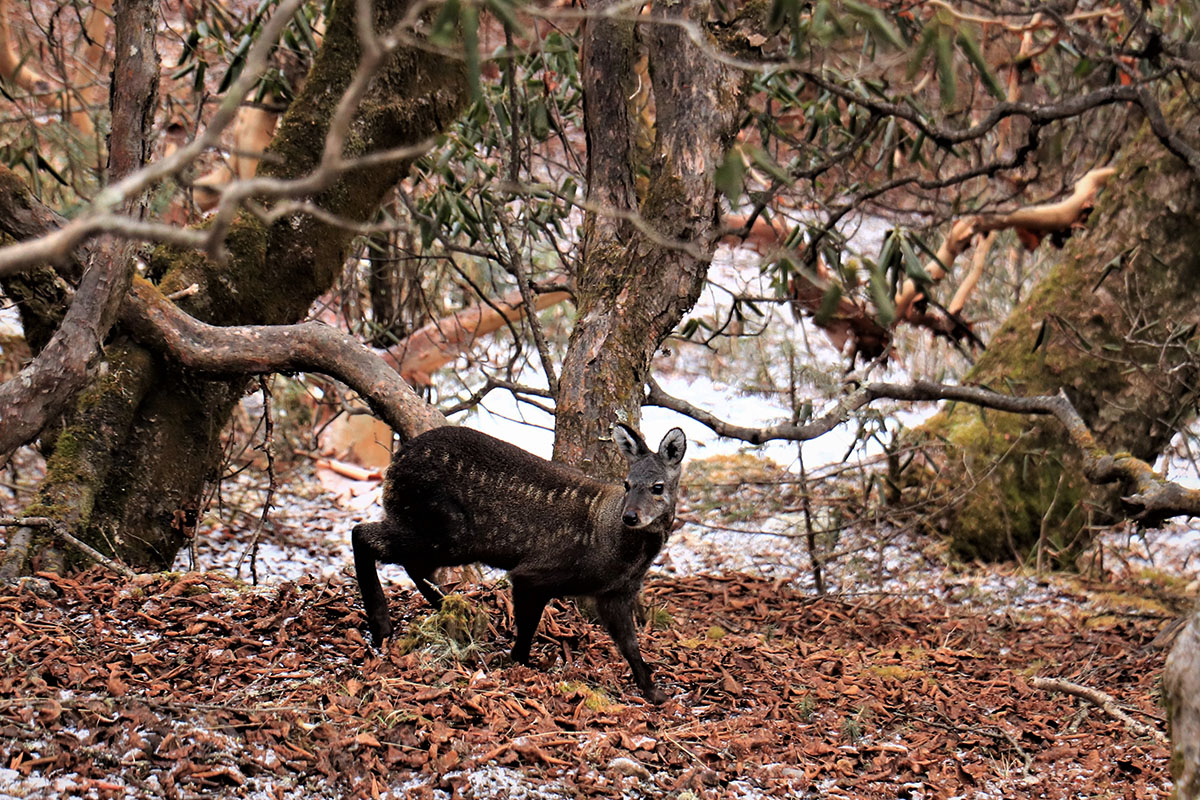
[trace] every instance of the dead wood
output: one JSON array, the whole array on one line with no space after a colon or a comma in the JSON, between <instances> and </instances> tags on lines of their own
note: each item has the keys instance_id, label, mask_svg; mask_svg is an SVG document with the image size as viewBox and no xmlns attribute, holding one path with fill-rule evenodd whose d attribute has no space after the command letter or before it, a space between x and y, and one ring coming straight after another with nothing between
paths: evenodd
<instances>
[{"instance_id":1,"label":"dead wood","mask_svg":"<svg viewBox=\"0 0 1200 800\"><path fill-rule=\"evenodd\" d=\"M1115 173L1115 168L1092 169L1078 180L1071 195L1058 202L1027 207L1004 214L967 216L956 221L937 252L937 257L925 264L925 270L936 284L946 277L957 259L979 235L988 234L978 246L972 271L961 284L954 298L947 308L956 314L962 309L982 271L982 264L995 238L989 234L1012 228L1029 250L1035 249L1045 235L1056 234L1055 242L1060 245L1075 226L1081 225L1094 205L1097 193ZM914 307L925 291L910 279L905 281L896 299L896 320L915 321Z\"/></svg>"},{"instance_id":2,"label":"dead wood","mask_svg":"<svg viewBox=\"0 0 1200 800\"><path fill-rule=\"evenodd\" d=\"M211 211L219 204L221 197L221 188L236 180L245 180L256 176L259 162L273 136L279 118L279 114L257 107L244 105L239 108L232 125L234 145L227 160L223 161L193 183L196 205L203 211Z\"/></svg>"},{"instance_id":3,"label":"dead wood","mask_svg":"<svg viewBox=\"0 0 1200 800\"><path fill-rule=\"evenodd\" d=\"M895 324L902 322L925 328L956 341L965 338L976 344L981 344L959 315L980 278L997 231L1013 228L1029 249L1034 249L1046 235L1051 235L1058 246L1087 218L1098 192L1116 171L1112 167L1090 170L1077 181L1071 195L1059 202L1033 206L998 215L973 215L957 219L935 254L923 267L935 285L948 276L959 256L977 242L971 270L960 284L952 300L940 314L923 310L927 289L911 279L905 280L895 298ZM821 313L831 284L819 263L816 279L799 273L789 281L789 291L795 310L818 319L816 323L840 351L852 342L854 355L875 358L887 352L892 338L891 330L879 324L868 304L848 297L839 298L832 312ZM755 223L745 238L761 253L782 236L778 226ZM735 224L742 219L734 217L729 220Z\"/></svg>"},{"instance_id":4,"label":"dead wood","mask_svg":"<svg viewBox=\"0 0 1200 800\"><path fill-rule=\"evenodd\" d=\"M434 371L455 358L482 337L491 334L507 323L519 319L526 314L526 308L521 291L513 291L494 301L480 302L447 317L430 322L387 350L383 358L395 368L402 378L416 385L429 385ZM569 298L570 294L563 283L538 293L533 300L534 310L541 310L557 304Z\"/></svg>"},{"instance_id":5,"label":"dead wood","mask_svg":"<svg viewBox=\"0 0 1200 800\"><path fill-rule=\"evenodd\" d=\"M1066 693L1086 700L1097 706L1106 714L1119 721L1135 734L1141 736L1148 736L1163 744L1167 744L1167 737L1158 729L1135 720L1122 710L1112 696L1102 691L1066 680L1036 676L1030 680L1030 685L1038 689Z\"/></svg>"},{"instance_id":6,"label":"dead wood","mask_svg":"<svg viewBox=\"0 0 1200 800\"><path fill-rule=\"evenodd\" d=\"M1045 236L1052 233L1069 235L1069 231L1074 227L1081 224L1095 203L1096 194L1117 171L1113 168L1100 168L1089 171L1077 182L1071 195L1058 202L1033 206L998 215L982 215L975 218L975 232L982 233L997 230L1014 229L1027 249L1034 250Z\"/></svg>"},{"instance_id":7,"label":"dead wood","mask_svg":"<svg viewBox=\"0 0 1200 800\"><path fill-rule=\"evenodd\" d=\"M949 234L938 249L935 259L930 260L923 268L936 284L947 276L952 269L957 257L967 249L976 233L973 217L959 219L954 223ZM895 301L897 320L911 320L914 305L925 294L912 279L906 279Z\"/></svg>"},{"instance_id":8,"label":"dead wood","mask_svg":"<svg viewBox=\"0 0 1200 800\"><path fill-rule=\"evenodd\" d=\"M104 555L72 535L61 521L43 517L0 517L0 526L15 527L19 529L38 528L46 528L52 530L55 535L93 561L128 579L136 578L136 573L124 565ZM0 570L0 581L17 579L18 575L8 575L6 571ZM22 539L27 545L30 538L26 531ZM11 562L6 558L5 565Z\"/></svg>"},{"instance_id":9,"label":"dead wood","mask_svg":"<svg viewBox=\"0 0 1200 800\"><path fill-rule=\"evenodd\" d=\"M31 40L16 33L12 25L13 3L9 0L0 0L0 75L5 81L26 91L39 103L45 106L53 105L62 86L68 99L67 105L76 107L67 116L71 124L88 140L96 134L90 110L104 101L107 91L102 68L106 51L107 20L115 15L112 0L99 0L92 5L83 24L83 33L86 43L80 56L71 64L72 68L62 82L48 77L33 61L36 48L28 46ZM116 108L112 119L117 120Z\"/></svg>"}]
</instances>

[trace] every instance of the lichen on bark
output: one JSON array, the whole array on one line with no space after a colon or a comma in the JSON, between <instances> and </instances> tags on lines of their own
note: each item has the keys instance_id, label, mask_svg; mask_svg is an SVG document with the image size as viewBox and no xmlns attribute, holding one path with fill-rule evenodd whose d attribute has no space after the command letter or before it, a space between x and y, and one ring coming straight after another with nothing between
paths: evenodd
<instances>
[{"instance_id":1,"label":"lichen on bark","mask_svg":"<svg viewBox=\"0 0 1200 800\"><path fill-rule=\"evenodd\" d=\"M150 356L141 348L127 341L109 345L96 377L75 398L74 423L61 430L55 439L54 449L47 462L47 471L33 503L25 509L25 515L53 518L66 524L71 530L86 531L92 527L92 517L98 495L114 462L120 459L120 451L133 423L137 402L149 387L154 376ZM87 537L96 548L108 555L118 553L118 543L112 531L91 530ZM121 552L122 557L138 564L129 552Z\"/></svg>"}]
</instances>

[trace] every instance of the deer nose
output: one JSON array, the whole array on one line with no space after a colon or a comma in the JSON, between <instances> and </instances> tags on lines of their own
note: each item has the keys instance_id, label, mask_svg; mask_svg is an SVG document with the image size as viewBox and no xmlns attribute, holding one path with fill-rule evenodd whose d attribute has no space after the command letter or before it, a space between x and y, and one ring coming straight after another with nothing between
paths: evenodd
<instances>
[{"instance_id":1,"label":"deer nose","mask_svg":"<svg viewBox=\"0 0 1200 800\"><path fill-rule=\"evenodd\" d=\"M625 513L623 516L623 521L626 526L633 527L637 525L639 520L638 513L630 511Z\"/></svg>"}]
</instances>

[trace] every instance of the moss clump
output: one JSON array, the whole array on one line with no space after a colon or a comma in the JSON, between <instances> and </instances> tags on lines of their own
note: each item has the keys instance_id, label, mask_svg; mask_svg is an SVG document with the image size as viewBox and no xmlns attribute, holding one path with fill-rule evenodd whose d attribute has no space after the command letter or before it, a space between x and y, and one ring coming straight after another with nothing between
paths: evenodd
<instances>
[{"instance_id":1,"label":"moss clump","mask_svg":"<svg viewBox=\"0 0 1200 800\"><path fill-rule=\"evenodd\" d=\"M794 477L770 459L751 453L737 453L711 456L691 461L688 466L688 499L693 508L703 511L720 510L722 519L732 521L751 519L794 505L796 501Z\"/></svg>"},{"instance_id":2,"label":"moss clump","mask_svg":"<svg viewBox=\"0 0 1200 800\"><path fill-rule=\"evenodd\" d=\"M1122 621L1119 616L1110 614L1104 614L1090 617L1083 621L1083 627L1088 630L1100 630L1112 628L1118 625Z\"/></svg>"},{"instance_id":3,"label":"moss clump","mask_svg":"<svg viewBox=\"0 0 1200 800\"><path fill-rule=\"evenodd\" d=\"M899 665L878 665L868 667L866 671L870 674L886 680L905 681L912 679L927 677L925 671L912 669L908 667Z\"/></svg>"},{"instance_id":4,"label":"moss clump","mask_svg":"<svg viewBox=\"0 0 1200 800\"><path fill-rule=\"evenodd\" d=\"M606 693L601 690L579 682L561 682L558 687L561 692L569 698L581 698L588 709L600 713L611 711L621 706L613 701Z\"/></svg>"},{"instance_id":5,"label":"moss clump","mask_svg":"<svg viewBox=\"0 0 1200 800\"><path fill-rule=\"evenodd\" d=\"M1175 333L1197 322L1194 285L1200 270L1200 231L1194 223L1200 203L1200 186L1179 159L1162 152L1145 126L1128 141L1114 164L1119 174L1103 191L1084 231L1076 232L1034 292L1005 321L964 381L1019 395L1066 393L1093 435L1100 450L1125 451L1151 462L1175 433L1180 411L1194 394L1194 381L1162 378L1182 370L1191 358ZM981 412L958 404L923 426L930 438L944 440L947 451L927 480L954 500L937 527L952 538L954 553L965 558L997 559L1023 555L1045 532L1060 563L1070 563L1074 552L1087 544L1088 526L1122 510L1115 502L1121 487L1087 487L1078 452L1056 420ZM1170 110L1173 125L1195 127L1195 108L1179 104Z\"/></svg>"},{"instance_id":6,"label":"moss clump","mask_svg":"<svg viewBox=\"0 0 1200 800\"><path fill-rule=\"evenodd\" d=\"M1036 546L1045 528L1049 544L1059 562L1068 563L1085 541L1076 541L1078 532L1087 521L1081 504L1087 484L1074 453L1064 452L1061 433L1048 430L1049 422L1030 423L1026 417L961 405L936 415L922 429L927 447L940 440L948 468L930 478L950 503L946 513L934 526L949 537L953 554L964 560L996 561L1024 555Z\"/></svg>"},{"instance_id":7,"label":"moss clump","mask_svg":"<svg viewBox=\"0 0 1200 800\"><path fill-rule=\"evenodd\" d=\"M1147 596L1117 591L1100 592L1094 599L1101 607L1115 611L1131 611L1138 613L1171 617L1178 612L1162 600ZM1179 585L1178 579L1176 585Z\"/></svg>"},{"instance_id":8,"label":"moss clump","mask_svg":"<svg viewBox=\"0 0 1200 800\"><path fill-rule=\"evenodd\" d=\"M106 369L76 396L75 419L61 430L55 440L53 451L47 460L46 475L35 501L22 512L28 516L43 516L58 520L86 542L106 554L112 553L112 544L109 538L89 530L98 491L117 453L119 436L128 427L134 404L144 388L148 355L139 348L123 344L110 345L106 353Z\"/></svg>"},{"instance_id":9,"label":"moss clump","mask_svg":"<svg viewBox=\"0 0 1200 800\"><path fill-rule=\"evenodd\" d=\"M451 594L444 598L440 608L413 626L409 635L398 640L397 645L402 653L408 653L421 649L439 659L443 658L458 661L466 659L478 650L477 642L487 629L487 615L483 610L474 606L461 595Z\"/></svg>"},{"instance_id":10,"label":"moss clump","mask_svg":"<svg viewBox=\"0 0 1200 800\"><path fill-rule=\"evenodd\" d=\"M669 629L674 626L675 621L673 616L669 610L664 606L655 606L647 610L648 621L652 630L664 630Z\"/></svg>"}]
</instances>

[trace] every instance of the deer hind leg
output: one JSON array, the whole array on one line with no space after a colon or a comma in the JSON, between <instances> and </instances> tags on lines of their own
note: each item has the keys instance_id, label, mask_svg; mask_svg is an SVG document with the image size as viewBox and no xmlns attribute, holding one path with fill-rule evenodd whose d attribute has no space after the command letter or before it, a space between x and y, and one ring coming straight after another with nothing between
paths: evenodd
<instances>
[{"instance_id":1,"label":"deer hind leg","mask_svg":"<svg viewBox=\"0 0 1200 800\"><path fill-rule=\"evenodd\" d=\"M392 633L387 601L378 577L376 563L384 549L382 545L388 535L388 530L383 523L364 523L353 527L352 538L356 575L362 598L368 626L374 645L378 648Z\"/></svg>"},{"instance_id":2,"label":"deer hind leg","mask_svg":"<svg viewBox=\"0 0 1200 800\"><path fill-rule=\"evenodd\" d=\"M530 655L531 645L544 609L550 598L543 592L526 583L513 580L513 595L514 617L516 632L512 655L513 660L522 664L528 664Z\"/></svg>"}]
</instances>

